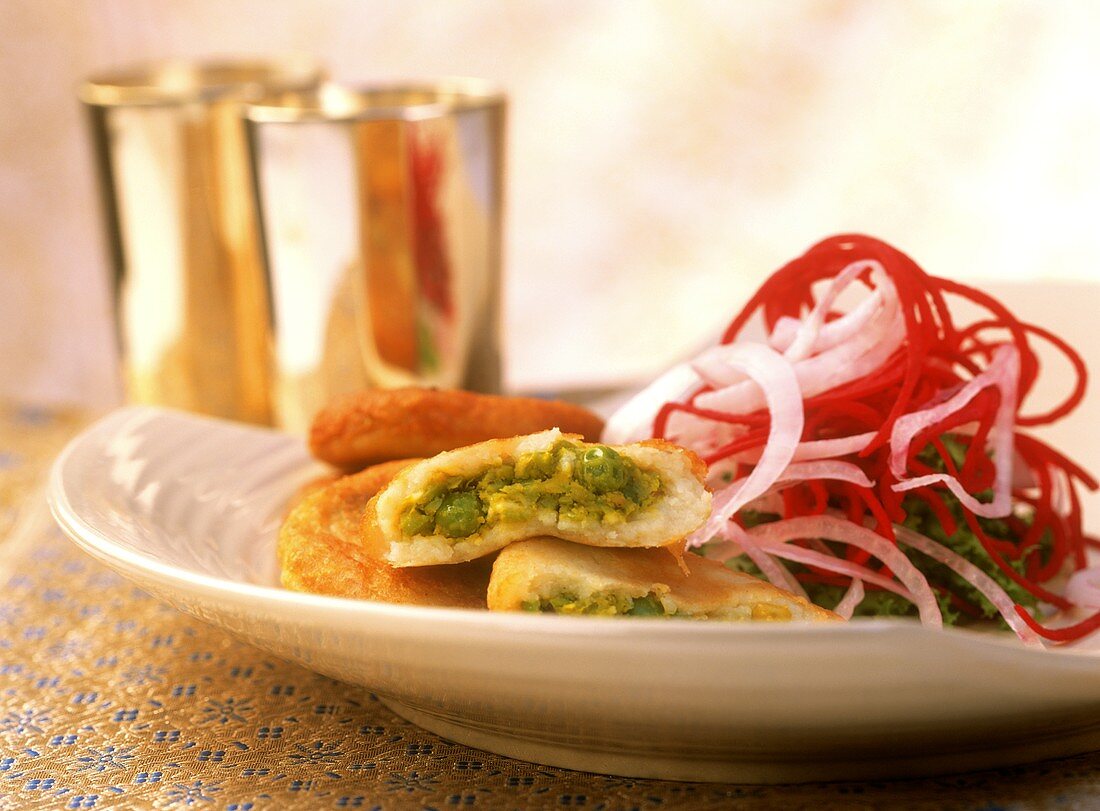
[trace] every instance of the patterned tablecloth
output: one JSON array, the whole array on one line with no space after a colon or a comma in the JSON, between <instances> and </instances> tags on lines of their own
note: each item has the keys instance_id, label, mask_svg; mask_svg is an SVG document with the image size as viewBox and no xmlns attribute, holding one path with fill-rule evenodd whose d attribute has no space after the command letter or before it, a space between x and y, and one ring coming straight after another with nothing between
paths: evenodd
<instances>
[{"instance_id":1,"label":"patterned tablecloth","mask_svg":"<svg viewBox=\"0 0 1100 811\"><path fill-rule=\"evenodd\" d=\"M450 743L395 717L369 693L287 664L184 615L141 592L78 551L49 523L39 490L47 464L81 419L78 414L0 407L0 809L221 808L239 811L284 808L384 809L517 808L654 809L714 808L757 809L906 808L911 809L1100 808L1100 754L960 776L897 782L815 784L777 787L693 784L615 778L532 765Z\"/></svg>"}]
</instances>

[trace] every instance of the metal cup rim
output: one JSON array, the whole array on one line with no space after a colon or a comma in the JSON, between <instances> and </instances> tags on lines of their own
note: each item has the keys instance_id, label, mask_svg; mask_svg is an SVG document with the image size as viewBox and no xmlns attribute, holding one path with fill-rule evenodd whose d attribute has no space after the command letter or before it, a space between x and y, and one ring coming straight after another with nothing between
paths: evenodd
<instances>
[{"instance_id":1,"label":"metal cup rim","mask_svg":"<svg viewBox=\"0 0 1100 811\"><path fill-rule=\"evenodd\" d=\"M92 74L80 84L78 96L83 103L96 107L174 106L193 103L208 103L228 99L243 101L261 98L273 92L304 92L317 85L326 75L323 66L308 57L291 55L283 57L253 58L170 59L130 63Z\"/></svg>"},{"instance_id":2,"label":"metal cup rim","mask_svg":"<svg viewBox=\"0 0 1100 811\"><path fill-rule=\"evenodd\" d=\"M433 79L351 84L327 82L299 93L269 93L264 98L250 101L244 105L244 117L253 124L319 122L340 123L383 120L414 121L441 117L460 111L501 107L507 103L506 93L501 87L487 80L469 77L445 77ZM403 102L397 100L403 96L410 100Z\"/></svg>"}]
</instances>

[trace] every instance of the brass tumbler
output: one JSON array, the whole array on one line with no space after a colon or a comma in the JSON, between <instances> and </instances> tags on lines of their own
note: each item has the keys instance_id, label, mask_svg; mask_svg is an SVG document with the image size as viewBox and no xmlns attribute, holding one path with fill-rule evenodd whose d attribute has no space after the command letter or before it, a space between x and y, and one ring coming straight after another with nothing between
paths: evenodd
<instances>
[{"instance_id":1,"label":"brass tumbler","mask_svg":"<svg viewBox=\"0 0 1100 811\"><path fill-rule=\"evenodd\" d=\"M277 425L296 432L304 430L315 411L339 393L371 387L430 385L494 392L500 389L500 272L505 99L501 91L477 80L455 79L421 84L352 88L325 84L314 92L279 92L246 108L272 313L274 414Z\"/></svg>"},{"instance_id":2,"label":"brass tumbler","mask_svg":"<svg viewBox=\"0 0 1100 811\"><path fill-rule=\"evenodd\" d=\"M80 96L88 112L106 218L122 375L128 401L166 405L256 423L271 422L271 385L268 352L269 309L264 280L241 104L275 92L304 92L318 85L322 73L312 62L232 62L216 63L165 63L135 67L92 77L82 86Z\"/></svg>"}]
</instances>

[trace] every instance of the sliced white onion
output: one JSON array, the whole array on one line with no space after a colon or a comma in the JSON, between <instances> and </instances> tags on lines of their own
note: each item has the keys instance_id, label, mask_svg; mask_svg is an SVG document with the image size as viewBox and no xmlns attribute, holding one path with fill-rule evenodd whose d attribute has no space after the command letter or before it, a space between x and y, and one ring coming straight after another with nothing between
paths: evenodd
<instances>
[{"instance_id":1,"label":"sliced white onion","mask_svg":"<svg viewBox=\"0 0 1100 811\"><path fill-rule=\"evenodd\" d=\"M867 551L887 564L897 578L911 594L923 624L930 627L942 628L942 617L935 595L924 576L895 545L868 529L832 515L798 517L758 526L747 532L763 548L763 543L768 541L783 543L796 539L811 538L821 538L845 543Z\"/></svg>"},{"instance_id":2,"label":"sliced white onion","mask_svg":"<svg viewBox=\"0 0 1100 811\"><path fill-rule=\"evenodd\" d=\"M858 453L866 447L876 435L873 431L861 434L825 440L819 440L800 443L794 454L797 461L822 459Z\"/></svg>"},{"instance_id":3,"label":"sliced white onion","mask_svg":"<svg viewBox=\"0 0 1100 811\"><path fill-rule=\"evenodd\" d=\"M828 288L805 319L802 320L789 346L784 349L784 356L793 361L798 361L822 350L820 346L825 320L839 295L864 272L871 270L876 279L889 281L884 268L879 262L872 260L859 260L848 265L833 279ZM862 302L874 301L873 297ZM881 291L877 292L881 302Z\"/></svg>"},{"instance_id":4,"label":"sliced white onion","mask_svg":"<svg viewBox=\"0 0 1100 811\"><path fill-rule=\"evenodd\" d=\"M1038 484L1037 478L1031 468L1026 463L1018 452L1014 453L1013 464L1013 473L1012 490L1024 490L1036 487Z\"/></svg>"},{"instance_id":5,"label":"sliced white onion","mask_svg":"<svg viewBox=\"0 0 1100 811\"><path fill-rule=\"evenodd\" d=\"M824 479L848 482L862 488L872 488L874 484L860 467L852 463L833 459L791 463L781 476L782 481L791 481Z\"/></svg>"},{"instance_id":6,"label":"sliced white onion","mask_svg":"<svg viewBox=\"0 0 1100 811\"><path fill-rule=\"evenodd\" d=\"M803 587L784 565L773 557L760 549L759 545L738 526L732 523L727 529L727 534L730 540L720 544L715 544L707 547L707 557L724 562L730 558L744 553L761 571L766 579L774 585L809 600L808 596Z\"/></svg>"},{"instance_id":7,"label":"sliced white onion","mask_svg":"<svg viewBox=\"0 0 1100 811\"><path fill-rule=\"evenodd\" d=\"M1040 638L1018 615L1015 610L1015 603L1003 588L988 575L972 563L948 548L904 526L895 526L895 531L899 542L918 550L948 567L980 592L1000 613L1022 641L1029 645L1042 646Z\"/></svg>"},{"instance_id":8,"label":"sliced white onion","mask_svg":"<svg viewBox=\"0 0 1100 811\"><path fill-rule=\"evenodd\" d=\"M852 310L836 320L823 325L813 346L813 352L820 352L837 345L850 338L863 329L883 304L885 299L882 290L876 289L870 296L862 301ZM796 333L803 322L799 319L788 316L782 316L777 321L768 339L769 344L778 351L786 352L794 341Z\"/></svg>"},{"instance_id":9,"label":"sliced white onion","mask_svg":"<svg viewBox=\"0 0 1100 811\"><path fill-rule=\"evenodd\" d=\"M711 421L686 412L677 411L671 414L665 430L666 438L684 447L690 448L705 456L718 450L746 434L750 429L745 425ZM763 449L756 449L756 460Z\"/></svg>"},{"instance_id":10,"label":"sliced white onion","mask_svg":"<svg viewBox=\"0 0 1100 811\"><path fill-rule=\"evenodd\" d=\"M838 458L862 452L875 437L875 432L800 443L804 422L804 400L876 372L905 344L906 330L896 288L879 262L860 260L840 271L804 318L781 317L764 343L743 342L710 347L688 363L678 364L641 391L609 419L602 440L621 444L652 436L654 418L665 403L695 401L700 408L735 416L767 409L771 423L765 446L732 456L711 467L710 481L715 484L743 463L754 466L750 473L717 492L709 521L687 540L694 547L718 537L726 540L708 547L708 556L748 555L775 585L805 596L804 589L781 561L795 561L853 578L836 611L849 618L865 596L864 583L894 592L915 603L923 624L941 628L942 618L935 595L923 574L894 543L835 514L791 518L744 531L729 519L744 507L781 512L780 490L797 481L833 479L869 488L874 485L857 465ZM1011 488L1036 486L1034 473L1018 459L1013 446L1014 418L1018 397L1020 357L1014 345L998 346L985 369L966 382L940 392L924 407L897 420L891 433L889 464L898 493L933 484L944 484L969 511L983 517L1002 517L1012 512ZM907 478L909 454L915 437L966 407L981 391L994 386L1001 393L989 440L996 470L992 503L978 502L953 475L939 474ZM952 550L904 527L896 527L899 541L944 564L985 595L1027 645L1042 645L1040 638L1018 616L1012 599L992 578ZM701 453L712 452L749 431L747 426L678 411L671 416L665 432L670 439ZM1100 608L1100 566L1073 574L1066 588L1067 598L1082 608ZM835 555L822 539L849 544L880 558L894 573L896 580ZM869 271L871 290L855 307L826 324L842 292ZM1052 504L1061 515L1070 510L1069 479L1052 473ZM952 430L972 433L975 426L962 426ZM809 548L788 541L807 539Z\"/></svg>"},{"instance_id":11,"label":"sliced white onion","mask_svg":"<svg viewBox=\"0 0 1100 811\"><path fill-rule=\"evenodd\" d=\"M864 488L872 488L874 484L859 467L852 463L836 460L820 460L789 464L767 492L776 492L784 486L801 481L826 479L848 482ZM745 483L748 477L744 477L719 490L712 503L712 512L721 508L729 498L733 497Z\"/></svg>"},{"instance_id":12,"label":"sliced white onion","mask_svg":"<svg viewBox=\"0 0 1100 811\"><path fill-rule=\"evenodd\" d=\"M904 324L899 311L896 289L882 266L874 260L860 260L849 265L835 278L805 320L789 319L791 334L781 342L789 360L797 360L794 366L802 397L812 396L875 371L894 353L904 339ZM611 416L603 434L604 441L618 443L633 441L650 436L657 411L668 401L685 402L705 384L717 390L697 397L699 407L740 416L769 406L763 390L738 362L748 342L710 346L690 362L673 367ZM671 414L665 434L670 439L704 454L718 449L748 430L743 426L681 412ZM855 308L831 323L823 323L839 295L868 270L873 290ZM816 459L860 450L866 445L837 440L828 440L828 445L807 444L799 458Z\"/></svg>"},{"instance_id":13,"label":"sliced white onion","mask_svg":"<svg viewBox=\"0 0 1100 811\"><path fill-rule=\"evenodd\" d=\"M880 368L902 344L905 336L904 321L896 307L889 307L882 310L868 327L850 340L814 356L795 362L794 368L804 398L812 397L867 375ZM722 388L699 395L696 399L698 407L735 414L749 414L764 407L762 395L750 382L728 373L723 374L718 358L708 358L705 364L697 363L696 370L714 383L727 383Z\"/></svg>"},{"instance_id":14,"label":"sliced white onion","mask_svg":"<svg viewBox=\"0 0 1100 811\"><path fill-rule=\"evenodd\" d=\"M762 513L781 514L783 510L783 502L781 496L774 489L747 504L742 509L744 510L751 510Z\"/></svg>"},{"instance_id":15,"label":"sliced white onion","mask_svg":"<svg viewBox=\"0 0 1100 811\"><path fill-rule=\"evenodd\" d=\"M814 440L800 443L795 452L794 461L810 461L822 459L827 459L859 453L867 446L876 435L875 431L861 434L824 440ZM760 450L753 450L733 457L730 461L735 462L754 463L759 457Z\"/></svg>"},{"instance_id":16,"label":"sliced white onion","mask_svg":"<svg viewBox=\"0 0 1100 811\"><path fill-rule=\"evenodd\" d=\"M1093 609L1100 609L1100 566L1094 566L1076 571L1069 577L1064 592L1064 596L1078 607Z\"/></svg>"},{"instance_id":17,"label":"sliced white onion","mask_svg":"<svg viewBox=\"0 0 1100 811\"><path fill-rule=\"evenodd\" d=\"M904 321L899 311L896 290L888 276L878 263L856 263L846 268L847 278L836 280L822 301L827 303L823 309L820 303L811 314L823 318L836 295L865 269L871 268L877 291L883 293L881 307L872 310L873 316L860 330L852 331L847 340L832 345L813 357L807 357L801 347L792 348L799 335L814 337L818 335L811 325L803 333L802 321L788 351L788 357L797 361L795 366L804 397L810 397L874 371L901 345L905 335ZM698 404L702 407L742 414L758 410L762 405L751 389L745 386L735 387L744 378L722 369L719 355L698 358L694 368L713 386L726 389L699 396Z\"/></svg>"},{"instance_id":18,"label":"sliced white onion","mask_svg":"<svg viewBox=\"0 0 1100 811\"><path fill-rule=\"evenodd\" d=\"M762 550L754 543L750 541L741 546L742 551L755 563L768 580L776 586L808 600L808 595L795 577L777 560Z\"/></svg>"},{"instance_id":19,"label":"sliced white onion","mask_svg":"<svg viewBox=\"0 0 1100 811\"><path fill-rule=\"evenodd\" d=\"M667 402L682 401L700 387L701 381L689 363L681 363L672 367L635 395L611 415L606 422L601 438L603 442L610 444L625 444L652 437L654 420L661 407Z\"/></svg>"},{"instance_id":20,"label":"sliced white onion","mask_svg":"<svg viewBox=\"0 0 1100 811\"><path fill-rule=\"evenodd\" d=\"M730 364L729 358L735 356L735 347L744 346L747 342L731 344L720 344L709 348L698 355L690 363L692 368L706 385L719 388L747 380L748 376L737 367Z\"/></svg>"},{"instance_id":21,"label":"sliced white onion","mask_svg":"<svg viewBox=\"0 0 1100 811\"><path fill-rule=\"evenodd\" d=\"M1051 488L1052 492L1051 505L1056 514L1064 518L1072 513L1072 481L1066 471L1058 467L1048 466L1048 470L1051 480Z\"/></svg>"},{"instance_id":22,"label":"sliced white onion","mask_svg":"<svg viewBox=\"0 0 1100 811\"><path fill-rule=\"evenodd\" d=\"M834 613L847 620L851 618L855 610L865 597L865 592L862 579L854 578L851 582L850 586L834 609Z\"/></svg>"},{"instance_id":23,"label":"sliced white onion","mask_svg":"<svg viewBox=\"0 0 1100 811\"><path fill-rule=\"evenodd\" d=\"M783 352L790 347L802 323L801 319L789 316L781 316L776 322L768 338L768 344L778 351Z\"/></svg>"},{"instance_id":24,"label":"sliced white onion","mask_svg":"<svg viewBox=\"0 0 1100 811\"><path fill-rule=\"evenodd\" d=\"M823 552L806 548L783 542L754 539L758 549L771 555L824 569L838 574L860 579L903 597L912 602L916 602L912 593L898 582L875 572L868 567L836 556L829 552Z\"/></svg>"},{"instance_id":25,"label":"sliced white onion","mask_svg":"<svg viewBox=\"0 0 1100 811\"><path fill-rule=\"evenodd\" d=\"M812 353L821 352L848 339L863 329L879 309L883 306L888 295L897 296L891 281L880 264L872 260L858 262L848 266L841 275L855 267L860 271L872 268L871 280L874 289L871 294L850 311L832 322L820 324L811 348ZM777 321L768 339L773 348L785 353L794 345L798 334L805 322L801 319L783 315ZM831 307L840 291L849 284L847 279L839 290L840 276L834 280L831 290L826 293L827 303L821 310L823 317Z\"/></svg>"},{"instance_id":26,"label":"sliced white onion","mask_svg":"<svg viewBox=\"0 0 1100 811\"><path fill-rule=\"evenodd\" d=\"M762 392L770 414L771 421L768 438L760 459L747 479L730 494L720 506L712 507L711 516L702 529L693 534L688 541L689 545L700 546L716 534L741 507L766 492L789 465L800 439L804 425L802 395L791 364L774 350L762 344L747 343L732 345L737 351L726 354L726 362L746 374Z\"/></svg>"},{"instance_id":27,"label":"sliced white onion","mask_svg":"<svg viewBox=\"0 0 1100 811\"><path fill-rule=\"evenodd\" d=\"M990 518L1007 516L1012 509L1011 490L1013 480L1014 440L1014 417L1017 406L1017 393L1020 371L1019 353L1015 346L1006 344L998 347L988 367L969 381L949 399L931 408L904 415L896 421L891 436L890 470L899 480L892 489L901 492L941 482L974 514ZM992 429L993 460L996 470L993 502L981 502L968 493L956 477L946 474L933 474L906 479L906 467L911 444L916 435L963 408L984 389L991 386L1000 389L1001 398Z\"/></svg>"}]
</instances>

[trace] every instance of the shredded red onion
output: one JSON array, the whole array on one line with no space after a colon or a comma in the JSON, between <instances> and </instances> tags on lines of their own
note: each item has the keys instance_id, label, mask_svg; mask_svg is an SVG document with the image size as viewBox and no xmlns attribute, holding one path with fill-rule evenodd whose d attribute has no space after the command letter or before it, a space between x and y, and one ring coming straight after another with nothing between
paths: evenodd
<instances>
[{"instance_id":1,"label":"shredded red onion","mask_svg":"<svg viewBox=\"0 0 1100 811\"><path fill-rule=\"evenodd\" d=\"M925 625L940 627L943 619L929 582L893 541L894 533L908 546L948 566L992 602L1026 643L1038 645L1043 632L1029 615L1021 618L1007 593L978 568L943 545L897 525L918 496L950 532L956 521L944 499L948 490L966 510L965 519L1010 517L1014 497L1035 505L1035 525L1018 543L980 537L996 567L1035 596L1061 606L1100 607L1100 576L1078 571L1066 600L1044 586L1056 572L1085 565L1078 485L1095 486L1086 472L1015 428L1020 401L1033 387L1040 364L1027 335L1043 336L1071 359L1078 377L1073 393L1049 414L1019 418L1022 424L1049 423L1071 410L1084 394L1085 370L1076 353L1057 337L1022 322L990 296L949 279L929 275L898 249L863 235L844 235L823 241L775 273L732 322L721 342L663 374L609 418L603 440L619 444L657 435L698 452L710 465L707 482L716 489L710 519L686 541L694 547L715 539L720 555L747 554L774 584L801 595L803 588L782 561L795 561L852 579L836 611L849 618L865 597L865 586L889 589L913 601ZM944 432L968 442L967 460L957 471L949 459L947 474L920 466L914 443L938 446ZM731 519L746 506L787 517L746 532ZM982 308L986 319L960 325L949 303L957 296ZM739 340L748 324L761 317L768 334L765 343ZM1053 550L1041 561L1028 544L1053 531ZM885 575L862 563L869 553L890 569ZM822 538L855 547L841 557ZM981 502L971 493L991 486L993 500ZM848 512L815 513L840 503ZM837 306L842 297L854 303L845 312ZM1007 340L990 339L993 331L1007 333ZM1026 572L1020 573L1012 560L1024 560ZM857 299L849 294L857 285L865 295ZM980 454L989 447L993 464Z\"/></svg>"}]
</instances>

